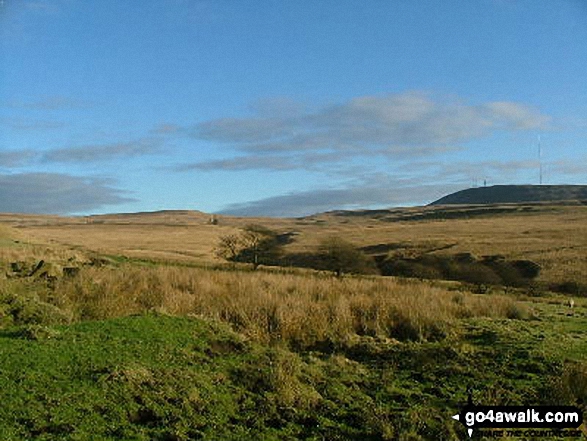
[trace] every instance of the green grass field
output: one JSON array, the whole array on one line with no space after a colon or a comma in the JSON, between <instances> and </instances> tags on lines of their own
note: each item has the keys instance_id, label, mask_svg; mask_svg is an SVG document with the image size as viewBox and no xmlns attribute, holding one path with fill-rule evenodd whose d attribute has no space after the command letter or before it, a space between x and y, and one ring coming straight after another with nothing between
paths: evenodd
<instances>
[{"instance_id":1,"label":"green grass field","mask_svg":"<svg viewBox=\"0 0 587 441\"><path fill-rule=\"evenodd\" d=\"M147 243L141 258L60 241L40 241L37 227L14 227L0 230L0 403L0 440L9 440L409 440L449 440L468 439L463 426L450 418L466 403L469 388L476 403L502 405L578 404L587 413L587 301L575 296L575 308L568 308L568 296L529 288L493 289L484 294L470 293L470 286L457 282L427 281L376 276L349 276L338 278L323 272L293 269L225 267L196 260L163 260L157 251L150 259ZM532 237L540 238L547 255L548 232L555 228L550 213L524 224ZM509 227L482 220L489 231L520 226L523 220L513 218ZM503 253L531 249L526 244L527 234ZM468 246L481 248L488 232L467 239ZM45 260L46 274L32 273L40 258ZM560 216L582 219L583 211L565 211ZM70 227L64 225L41 231L62 234ZM444 238L457 220L444 220ZM80 268L68 276L60 275L62 267ZM152 247L159 250L164 237L155 235ZM421 221L414 221L416 235L423 231ZM439 223L432 223L428 231L439 231ZM347 228L344 223L319 228ZM301 243L312 238L310 228ZM85 239L87 244L101 236Z\"/></svg>"},{"instance_id":2,"label":"green grass field","mask_svg":"<svg viewBox=\"0 0 587 441\"><path fill-rule=\"evenodd\" d=\"M464 403L468 386L473 388L476 401L487 404L572 403L585 397L587 386L584 309L579 309L573 318L567 316L564 305L531 302L539 315L535 320L477 318L460 320L449 337L435 341L404 341L368 336L358 337L344 345L293 350L283 342L264 345L231 331L228 326L209 320L151 314L57 326L29 324L9 327L0 333L0 370L2 377L0 429L4 439L147 439L463 439L463 428L448 418Z\"/></svg>"},{"instance_id":3,"label":"green grass field","mask_svg":"<svg viewBox=\"0 0 587 441\"><path fill-rule=\"evenodd\" d=\"M243 338L225 326L207 320L151 314L64 326L25 325L0 331L0 368L1 388L0 431L4 440L39 439L97 440L244 439L460 439L464 429L449 418L466 400L466 387L473 387L475 400L487 404L526 404L563 403L583 397L587 391L585 336L587 321L584 316L571 324L557 313L557 305L542 305L542 321L478 319L463 320L453 337L433 342L396 342L364 337L338 349L294 351L283 345L262 345ZM564 330L569 333L561 345L560 332Z\"/></svg>"}]
</instances>

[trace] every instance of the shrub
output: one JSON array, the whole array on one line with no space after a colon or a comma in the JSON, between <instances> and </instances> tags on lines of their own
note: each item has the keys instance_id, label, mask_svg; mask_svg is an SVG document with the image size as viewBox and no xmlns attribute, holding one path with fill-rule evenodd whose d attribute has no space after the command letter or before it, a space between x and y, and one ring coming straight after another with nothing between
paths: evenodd
<instances>
[{"instance_id":1,"label":"shrub","mask_svg":"<svg viewBox=\"0 0 587 441\"><path fill-rule=\"evenodd\" d=\"M38 325L65 324L71 322L73 317L70 312L52 304L42 300L35 292L13 292L6 290L7 285L0 292L0 325L4 326L17 325ZM35 285L30 283L26 285L30 290Z\"/></svg>"},{"instance_id":2,"label":"shrub","mask_svg":"<svg viewBox=\"0 0 587 441\"><path fill-rule=\"evenodd\" d=\"M544 392L545 398L549 404L568 405L576 403L582 405L584 413L587 409L587 364L583 363L569 363L561 367L561 371L557 375L553 377L553 381L549 384Z\"/></svg>"},{"instance_id":3,"label":"shrub","mask_svg":"<svg viewBox=\"0 0 587 441\"><path fill-rule=\"evenodd\" d=\"M551 284L549 288L553 291L560 292L565 294L569 294L577 296L583 296L587 295L587 284L582 284L575 281L566 281L561 283Z\"/></svg>"},{"instance_id":4,"label":"shrub","mask_svg":"<svg viewBox=\"0 0 587 441\"><path fill-rule=\"evenodd\" d=\"M319 246L319 254L323 268L332 271L338 276L340 276L345 273L363 274L367 274L375 272L375 265L373 260L368 257L361 251L351 243L338 237L331 236L323 240Z\"/></svg>"},{"instance_id":5,"label":"shrub","mask_svg":"<svg viewBox=\"0 0 587 441\"><path fill-rule=\"evenodd\" d=\"M216 249L216 255L229 261L248 263L252 263L255 270L260 265L273 265L278 263L282 253L282 246L287 242L284 237L271 230L259 225L249 225L242 230L240 234L234 234L221 237L218 245Z\"/></svg>"},{"instance_id":6,"label":"shrub","mask_svg":"<svg viewBox=\"0 0 587 441\"><path fill-rule=\"evenodd\" d=\"M518 287L528 285L529 280L521 275L518 269L510 262L500 259L485 259L481 262L493 270L501 279L502 284L508 286L513 286Z\"/></svg>"},{"instance_id":7,"label":"shrub","mask_svg":"<svg viewBox=\"0 0 587 441\"><path fill-rule=\"evenodd\" d=\"M536 264L536 263L529 260L517 260L512 262L512 266L517 269L521 276L525 278L532 279L536 278L539 274L541 269L540 265Z\"/></svg>"},{"instance_id":8,"label":"shrub","mask_svg":"<svg viewBox=\"0 0 587 441\"><path fill-rule=\"evenodd\" d=\"M443 273L438 269L432 266L421 263L416 260L411 259L405 260L388 261L384 271L384 275L391 275L423 279L439 279L443 278Z\"/></svg>"},{"instance_id":9,"label":"shrub","mask_svg":"<svg viewBox=\"0 0 587 441\"><path fill-rule=\"evenodd\" d=\"M492 285L527 286L533 278L539 274L540 266L529 260L506 261L502 255L486 256L481 260L476 260L471 253L459 253L452 256L427 254L410 258L394 255L377 262L382 275L391 275L427 279L441 279L462 281L479 285Z\"/></svg>"},{"instance_id":10,"label":"shrub","mask_svg":"<svg viewBox=\"0 0 587 441\"><path fill-rule=\"evenodd\" d=\"M492 269L477 262L473 263L461 264L459 268L459 279L470 283L482 285L497 285L501 283L501 279Z\"/></svg>"}]
</instances>

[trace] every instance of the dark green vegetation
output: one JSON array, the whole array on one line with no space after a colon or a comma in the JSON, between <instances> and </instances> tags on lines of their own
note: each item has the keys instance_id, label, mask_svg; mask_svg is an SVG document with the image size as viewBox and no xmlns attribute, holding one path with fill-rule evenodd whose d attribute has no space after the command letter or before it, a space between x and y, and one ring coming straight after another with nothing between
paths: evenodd
<instances>
[{"instance_id":1,"label":"dark green vegetation","mask_svg":"<svg viewBox=\"0 0 587 441\"><path fill-rule=\"evenodd\" d=\"M347 274L359 274L368 275L379 274L375 260L366 254L352 243L336 236L327 236L320 241L316 252L294 253L290 253L282 256L279 260L274 262L274 264L285 267L290 267L311 268L317 270L330 271L338 277Z\"/></svg>"},{"instance_id":2,"label":"dark green vegetation","mask_svg":"<svg viewBox=\"0 0 587 441\"><path fill-rule=\"evenodd\" d=\"M322 268L318 265L318 269L325 269L333 272L339 277L345 273L366 274L371 274L375 273L375 266L373 261L351 243L344 240L338 237L332 236L324 239L320 244L317 255L317 261L321 263Z\"/></svg>"},{"instance_id":3,"label":"dark green vegetation","mask_svg":"<svg viewBox=\"0 0 587 441\"><path fill-rule=\"evenodd\" d=\"M500 285L514 287L522 287L532 285L532 280L540 274L540 266L529 260L522 260L508 261L501 255L485 256L479 259L469 253L463 253L454 255L443 255L425 254L414 257L388 256L380 259L379 266L382 275L391 275L424 279L442 279L468 282L482 288L486 285Z\"/></svg>"},{"instance_id":4,"label":"dark green vegetation","mask_svg":"<svg viewBox=\"0 0 587 441\"><path fill-rule=\"evenodd\" d=\"M313 253L284 254L283 247L293 241L294 233L279 233L261 226L250 225L246 227L238 234L222 236L216 248L216 255L230 262L249 263L256 270L260 264L286 267L290 266L310 268L320 270L332 271L337 277L346 273L357 274L377 274L375 261L366 255L359 249L351 243L335 236L328 236L321 240L317 251Z\"/></svg>"},{"instance_id":5,"label":"dark green vegetation","mask_svg":"<svg viewBox=\"0 0 587 441\"><path fill-rule=\"evenodd\" d=\"M274 439L358 439L462 439L463 429L450 418L466 400L466 388L473 387L475 401L486 404L587 403L587 377L584 332L587 322L583 315L570 323L556 305L539 304L541 321L465 319L454 334L442 340L416 343L365 337L343 346L321 350L295 352L283 345L263 346L244 339L223 325L198 319L172 317L152 314L65 326L32 325L8 328L0 332L0 432L3 440L101 440ZM559 331L567 331L561 341Z\"/></svg>"},{"instance_id":6,"label":"dark green vegetation","mask_svg":"<svg viewBox=\"0 0 587 441\"><path fill-rule=\"evenodd\" d=\"M367 247L360 249L350 242L336 236L327 236L321 240L315 252L284 254L282 247L293 240L289 233L279 234L267 228L256 226L249 226L240 233L221 237L217 249L217 255L231 262L252 263L254 270L261 264L288 267L302 267L330 271L339 277L344 274L376 274L387 276L460 281L477 285L477 290L481 289L485 290L487 285L499 285L509 287L521 287L534 286L533 281L540 273L541 267L533 261L527 260L508 261L502 255L491 255L477 258L470 253L446 254L431 254L438 249L420 250L415 254L413 250L408 250L400 244L394 247L393 244ZM581 294L582 287L568 284L552 285L546 288L571 294Z\"/></svg>"},{"instance_id":7,"label":"dark green vegetation","mask_svg":"<svg viewBox=\"0 0 587 441\"><path fill-rule=\"evenodd\" d=\"M583 185L495 185L495 186L472 188L460 191L446 196L429 205L462 204L491 204L514 203L543 202L569 201L576 200L587 200L587 186Z\"/></svg>"}]
</instances>

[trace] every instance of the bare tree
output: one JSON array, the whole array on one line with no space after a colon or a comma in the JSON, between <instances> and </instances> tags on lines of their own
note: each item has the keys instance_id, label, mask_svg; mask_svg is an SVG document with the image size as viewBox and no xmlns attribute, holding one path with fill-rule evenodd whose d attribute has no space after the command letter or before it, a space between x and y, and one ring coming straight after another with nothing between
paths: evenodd
<instances>
[{"instance_id":1,"label":"bare tree","mask_svg":"<svg viewBox=\"0 0 587 441\"><path fill-rule=\"evenodd\" d=\"M281 254L281 245L278 240L278 235L273 231L265 227L258 225L248 225L238 234L222 236L216 250L217 256L233 262L244 262L253 264L254 270L261 264L271 264L277 262Z\"/></svg>"},{"instance_id":2,"label":"bare tree","mask_svg":"<svg viewBox=\"0 0 587 441\"><path fill-rule=\"evenodd\" d=\"M215 250L215 254L219 257L229 261L235 261L243 248L243 243L242 239L240 235L234 234L230 234L221 237L217 246Z\"/></svg>"}]
</instances>

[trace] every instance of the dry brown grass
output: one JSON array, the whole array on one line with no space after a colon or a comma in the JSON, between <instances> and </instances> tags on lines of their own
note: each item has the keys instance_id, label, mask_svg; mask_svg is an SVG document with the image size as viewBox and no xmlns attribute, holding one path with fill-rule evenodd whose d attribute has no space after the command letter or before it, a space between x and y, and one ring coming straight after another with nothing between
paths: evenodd
<instances>
[{"instance_id":1,"label":"dry brown grass","mask_svg":"<svg viewBox=\"0 0 587 441\"><path fill-rule=\"evenodd\" d=\"M528 259L539 263L543 268L539 280L547 282L558 282L566 280L587 280L587 208L582 206L557 207L544 207L540 212L529 214L510 214L468 219L434 220L424 221L396 222L391 223L383 221L359 219L338 219L338 223L331 223L332 218L326 218L325 229L332 230L358 245L395 244L418 253L424 252L453 253L469 252L477 256L499 254L509 259ZM303 248L310 248L315 246L318 236L307 234L300 238L296 246ZM432 250L446 248L437 252Z\"/></svg>"},{"instance_id":2,"label":"dry brown grass","mask_svg":"<svg viewBox=\"0 0 587 441\"><path fill-rule=\"evenodd\" d=\"M294 242L286 246L286 252L313 252L325 235L338 235L360 246L387 244L403 247L409 252L420 253L424 252L449 253L469 252L478 256L500 254L509 259L528 259L539 263L543 269L538 280L550 283L572 280L577 281L587 280L587 206L541 206L534 211L465 219L410 221L393 222L368 216L339 216L328 214L302 219L279 219L261 218L255 219L219 217L219 225L209 225L207 215L189 212L107 216L98 220L103 223L86 224L80 219L46 218L44 222L38 217L18 221L18 217L13 216L2 220L18 227L16 232L27 241L46 244L51 247L60 245L71 248L77 247L102 253L171 261L208 262L217 261L213 251L220 236L232 233L250 223L260 224L280 232L295 231ZM407 209L400 213L411 213L423 209Z\"/></svg>"},{"instance_id":3,"label":"dry brown grass","mask_svg":"<svg viewBox=\"0 0 587 441\"><path fill-rule=\"evenodd\" d=\"M40 260L44 260L61 265L73 265L85 262L89 259L86 252L70 248L56 243L41 245L28 242L21 231L17 231L13 228L0 224L0 279L4 277L9 267L11 262L26 262L31 266Z\"/></svg>"},{"instance_id":4,"label":"dry brown grass","mask_svg":"<svg viewBox=\"0 0 587 441\"><path fill-rule=\"evenodd\" d=\"M213 251L221 235L237 232L235 228L206 225L179 225L173 226L132 224L134 225L108 224L81 225L29 227L19 229L20 234L29 234L29 240L49 244L57 244L69 247L80 247L84 249L103 254L122 255L130 257L180 261L194 261L198 262L214 260Z\"/></svg>"},{"instance_id":5,"label":"dry brown grass","mask_svg":"<svg viewBox=\"0 0 587 441\"><path fill-rule=\"evenodd\" d=\"M452 323L458 318L480 316L520 318L524 313L524 308L508 297L494 296L478 296L466 293L457 294L419 282L402 283L388 278L340 278L316 275L274 274L262 272L208 270L180 267L140 267L125 265L119 268L85 268L76 278L60 280L50 301L60 307L72 311L77 320L100 319L145 312L151 310L174 315L193 315L227 322L237 330L258 341L285 341L293 345L305 347L328 342L338 344L359 335L408 340L437 339L450 333Z\"/></svg>"},{"instance_id":6,"label":"dry brown grass","mask_svg":"<svg viewBox=\"0 0 587 441\"><path fill-rule=\"evenodd\" d=\"M358 335L405 340L437 339L449 334L456 319L479 316L519 318L525 315L524 308L510 298L496 295L482 296L452 291L421 282L379 277L336 278L329 274L301 270L276 272L272 269L257 271L207 269L164 265L144 266L125 264L105 267L83 266L77 277L60 277L50 288L39 289L40 300L58 307L74 320L102 319L153 311L175 315L194 315L229 323L237 330L258 341L283 341L296 346L306 347L318 344L342 344ZM75 259L79 262L89 261L87 255L59 244L33 245L14 240L21 232L3 228L0 234L3 245L0 249L0 260L5 267L10 261L43 259L63 264ZM110 238L114 247L115 240L133 240L139 236L155 242L160 239L157 228L147 227L155 233L149 238L147 231L135 226L117 226L120 237ZM113 228L105 225L83 225L64 229L58 227L44 228L44 232L70 232L88 228ZM19 283L16 278L9 283ZM93 235L92 241L100 235Z\"/></svg>"}]
</instances>

